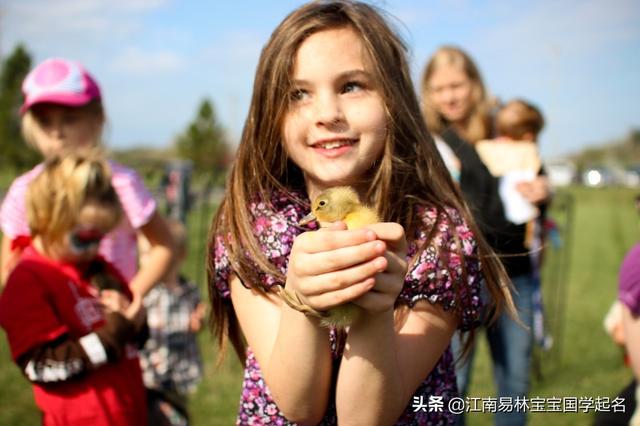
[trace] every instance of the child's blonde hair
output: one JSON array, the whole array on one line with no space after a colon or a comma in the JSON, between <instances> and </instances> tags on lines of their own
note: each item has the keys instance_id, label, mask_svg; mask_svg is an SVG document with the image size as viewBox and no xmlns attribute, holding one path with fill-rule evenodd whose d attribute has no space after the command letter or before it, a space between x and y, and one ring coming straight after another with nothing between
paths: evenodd
<instances>
[{"instance_id":1,"label":"child's blonde hair","mask_svg":"<svg viewBox=\"0 0 640 426\"><path fill-rule=\"evenodd\" d=\"M73 109L86 116L90 120L94 120L95 124L95 134L91 144L98 147L101 143L103 127L106 119L104 108L101 100L97 99L89 102L85 105L77 106L76 107L60 105L61 107ZM21 132L26 144L37 151L41 151L35 137L37 127L40 127L38 113L39 105L34 105L23 114L21 121Z\"/></svg>"},{"instance_id":2,"label":"child's blonde hair","mask_svg":"<svg viewBox=\"0 0 640 426\"><path fill-rule=\"evenodd\" d=\"M544 117L538 108L532 104L522 99L515 99L508 102L500 109L496 115L496 129L498 136L505 136L515 140L520 140L526 137L527 134L531 135L535 140L544 127Z\"/></svg>"},{"instance_id":3,"label":"child's blonde hair","mask_svg":"<svg viewBox=\"0 0 640 426\"><path fill-rule=\"evenodd\" d=\"M45 244L54 244L60 242L64 236L76 223L78 214L84 204L89 201L93 201L103 206L111 207L114 213L109 217L111 222L104 225L109 228L114 227L120 220L123 214L118 196L111 184L111 174L109 165L98 151L94 150L84 151L57 155L45 161L43 170L29 186L26 199L28 224L30 228L32 236L39 236Z\"/></svg>"},{"instance_id":4,"label":"child's blonde hair","mask_svg":"<svg viewBox=\"0 0 640 426\"><path fill-rule=\"evenodd\" d=\"M442 66L453 66L461 70L470 81L472 88L472 96L471 107L468 113L468 118L465 128L460 129L462 138L472 143L491 137L491 124L490 120L491 104L479 70L473 61L462 49L452 46L441 46L433 55L426 66L422 77L423 113L429 129L433 134L440 134L451 124L440 114L429 100L430 86L430 80L437 69Z\"/></svg>"}]
</instances>

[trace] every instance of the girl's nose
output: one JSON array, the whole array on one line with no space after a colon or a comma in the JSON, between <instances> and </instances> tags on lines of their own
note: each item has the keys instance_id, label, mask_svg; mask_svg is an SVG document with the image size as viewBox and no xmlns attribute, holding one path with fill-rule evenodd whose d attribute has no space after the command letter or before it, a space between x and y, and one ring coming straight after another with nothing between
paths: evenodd
<instances>
[{"instance_id":1,"label":"girl's nose","mask_svg":"<svg viewBox=\"0 0 640 426\"><path fill-rule=\"evenodd\" d=\"M451 88L447 88L442 90L442 99L446 102L448 103L453 101L455 98L454 90Z\"/></svg>"},{"instance_id":2,"label":"girl's nose","mask_svg":"<svg viewBox=\"0 0 640 426\"><path fill-rule=\"evenodd\" d=\"M315 102L316 125L331 125L339 122L343 120L344 116L340 102L337 96L332 94L324 94L316 97Z\"/></svg>"},{"instance_id":3,"label":"girl's nose","mask_svg":"<svg viewBox=\"0 0 640 426\"><path fill-rule=\"evenodd\" d=\"M57 120L53 122L52 122L49 127L48 129L48 133L50 137L58 139L62 139L64 135L65 131L64 130L64 124L61 120Z\"/></svg>"}]
</instances>

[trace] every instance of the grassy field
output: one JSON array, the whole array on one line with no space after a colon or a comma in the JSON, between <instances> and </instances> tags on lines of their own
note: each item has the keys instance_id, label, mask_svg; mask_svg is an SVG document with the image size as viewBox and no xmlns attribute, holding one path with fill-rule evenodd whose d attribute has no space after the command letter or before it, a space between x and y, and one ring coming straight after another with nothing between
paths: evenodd
<instances>
[{"instance_id":1,"label":"grassy field","mask_svg":"<svg viewBox=\"0 0 640 426\"><path fill-rule=\"evenodd\" d=\"M617 269L624 253L634 242L640 240L640 221L632 201L636 191L621 189L598 190L581 188L573 188L567 197L559 195L552 215L560 225L564 239L562 248L548 250L544 287L549 326L556 341L550 352L536 354L539 374L535 374L531 396L548 397L582 397L613 396L631 379L631 371L622 365L620 351L612 344L602 328L602 319L616 295ZM220 368L215 369L216 352L212 340L207 333L201 333L200 340L205 362L205 377L197 392L191 399L190 407L194 425L229 425L234 423L240 389L242 370L231 351ZM33 403L29 385L12 363L4 339L0 339L0 424L13 425L39 425L39 416ZM204 243L211 212L210 208L196 210L190 215L191 256L183 271L203 283L203 269ZM484 339L480 333L479 350L476 360L470 396L485 397L494 395L490 364ZM587 414L547 413L534 413L530 415L530 425L557 426L590 424L594 410ZM492 425L491 414L475 414L469 418L469 425ZM207 296L203 286L203 297Z\"/></svg>"}]
</instances>

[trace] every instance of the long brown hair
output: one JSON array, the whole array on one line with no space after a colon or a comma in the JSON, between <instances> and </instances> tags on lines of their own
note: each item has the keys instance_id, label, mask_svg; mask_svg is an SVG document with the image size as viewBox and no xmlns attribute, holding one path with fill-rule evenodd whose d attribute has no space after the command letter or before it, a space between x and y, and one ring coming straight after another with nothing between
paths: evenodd
<instances>
[{"instance_id":1,"label":"long brown hair","mask_svg":"<svg viewBox=\"0 0 640 426\"><path fill-rule=\"evenodd\" d=\"M248 208L249 203L257 199L268 203L274 190L289 193L291 202L306 205L307 201L292 195L295 189L305 190L301 170L288 159L284 148L282 132L284 116L287 111L291 88L290 78L298 48L310 35L325 30L349 27L360 36L369 65L386 108L388 128L384 151L381 158L373 167L366 202L375 207L383 221L393 221L403 225L407 235L413 235L423 224L415 209L418 204L436 207L440 217L447 214L445 208L451 207L459 211L476 235L481 256L488 255L483 262L483 269L489 289L499 310L506 303L512 307L509 291L499 283L508 282L503 268L479 233L426 128L410 76L405 44L392 30L380 13L371 5L350 1L321 1L307 4L294 11L276 28L261 54L256 74L251 105L235 161L230 174L226 194L212 223L209 235L208 284L212 307L211 324L223 352L228 336L241 361L244 357L245 344L231 302L220 295L214 282L215 270L214 245L217 238L223 237L231 268L244 285L260 291L265 291L258 283L258 272L268 273L284 282L285 277L271 264L261 250L252 228L253 218ZM428 237L422 249L431 243L434 229L425 230Z\"/></svg>"},{"instance_id":2,"label":"long brown hair","mask_svg":"<svg viewBox=\"0 0 640 426\"><path fill-rule=\"evenodd\" d=\"M490 115L491 103L481 75L479 70L468 54L458 47L450 46L441 46L430 58L423 73L421 84L423 103L423 113L429 129L435 134L440 134L451 124L440 114L429 100L430 82L434 72L441 66L453 66L459 69L469 78L472 88L472 104L467 116L465 126L456 129L465 140L472 143L491 137L491 120Z\"/></svg>"}]
</instances>

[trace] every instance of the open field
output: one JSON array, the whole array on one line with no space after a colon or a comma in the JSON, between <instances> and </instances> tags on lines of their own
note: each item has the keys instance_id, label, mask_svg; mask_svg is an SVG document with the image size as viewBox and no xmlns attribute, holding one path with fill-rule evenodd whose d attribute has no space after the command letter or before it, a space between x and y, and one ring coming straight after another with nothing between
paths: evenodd
<instances>
[{"instance_id":1,"label":"open field","mask_svg":"<svg viewBox=\"0 0 640 426\"><path fill-rule=\"evenodd\" d=\"M559 224L564 237L563 246L557 249L548 249L544 288L550 328L555 338L555 345L549 353L537 353L541 375L535 376L531 396L548 397L581 397L614 396L631 377L631 371L622 365L620 351L611 344L602 327L602 319L615 297L618 267L624 253L636 241L640 240L640 219L633 206L634 191L623 189L596 189L574 188L568 191L573 203L559 193L558 204L552 214ZM216 352L211 337L205 332L200 337L206 368L204 381L191 401L190 406L194 425L230 425L235 421L242 371L232 352L228 353L225 361L219 369L215 369ZM0 338L0 424L13 425L39 425L39 416L33 402L29 385L11 361L5 340ZM211 211L211 207L193 210L190 217L191 256L183 272L202 281L204 247ZM493 396L491 370L484 339L480 333L480 349L477 357L470 396L484 397ZM589 414L533 413L530 418L532 425L582 425L591 423L592 410ZM491 425L491 415L476 414L468 421L470 425ZM567 226L570 217L572 227ZM206 298L204 285L202 295Z\"/></svg>"}]
</instances>

